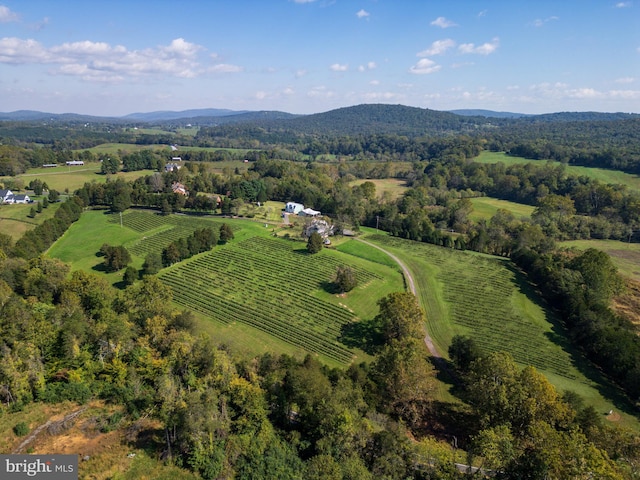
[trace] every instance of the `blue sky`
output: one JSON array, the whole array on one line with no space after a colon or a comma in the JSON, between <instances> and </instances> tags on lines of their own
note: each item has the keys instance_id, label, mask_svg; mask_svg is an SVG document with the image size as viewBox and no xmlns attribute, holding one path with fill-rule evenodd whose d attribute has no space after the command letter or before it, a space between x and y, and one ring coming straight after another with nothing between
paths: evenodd
<instances>
[{"instance_id":1,"label":"blue sky","mask_svg":"<svg viewBox=\"0 0 640 480\"><path fill-rule=\"evenodd\" d=\"M474 108L531 113L566 111L640 112L640 0L449 0L263 0L101 1L0 0L0 112L28 109L58 113L71 112L98 115L122 115L135 112L200 108L226 108L236 110L276 110L305 114L365 103L390 103L442 110Z\"/></svg>"}]
</instances>

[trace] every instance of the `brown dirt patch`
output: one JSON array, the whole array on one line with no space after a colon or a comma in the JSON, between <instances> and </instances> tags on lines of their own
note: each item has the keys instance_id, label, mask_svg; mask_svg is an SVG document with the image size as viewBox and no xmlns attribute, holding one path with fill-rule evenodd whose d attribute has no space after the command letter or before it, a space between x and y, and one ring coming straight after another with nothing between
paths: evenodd
<instances>
[{"instance_id":1,"label":"brown dirt patch","mask_svg":"<svg viewBox=\"0 0 640 480\"><path fill-rule=\"evenodd\" d=\"M609 414L605 417L606 419L607 420L611 422L616 422L620 421L621 417L617 412L612 412L614 413Z\"/></svg>"},{"instance_id":2,"label":"brown dirt patch","mask_svg":"<svg viewBox=\"0 0 640 480\"><path fill-rule=\"evenodd\" d=\"M626 282L626 290L623 294L618 296L613 299L612 306L614 312L632 322L636 328L636 332L640 334L640 282L629 279Z\"/></svg>"}]
</instances>

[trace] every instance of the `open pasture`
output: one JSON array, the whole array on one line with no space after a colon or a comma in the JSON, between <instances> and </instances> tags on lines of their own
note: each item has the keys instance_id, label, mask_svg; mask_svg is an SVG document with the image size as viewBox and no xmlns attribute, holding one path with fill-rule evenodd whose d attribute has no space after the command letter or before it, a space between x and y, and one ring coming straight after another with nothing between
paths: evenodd
<instances>
[{"instance_id":1,"label":"open pasture","mask_svg":"<svg viewBox=\"0 0 640 480\"><path fill-rule=\"evenodd\" d=\"M281 341L320 356L326 361L338 365L350 364L361 353L340 341L345 327L359 320L358 304L371 303L371 294L382 297L388 289L380 267L354 258L348 258L335 251L324 250L318 254L311 255L300 249L301 243L267 237L256 236L240 242L234 242L162 271L159 278L173 289L175 303L190 308L223 325L238 323L250 326ZM359 286L346 296L333 295L327 291L338 265L348 264L355 270ZM402 285L396 272L396 285ZM367 315L375 314L368 310Z\"/></svg>"},{"instance_id":2,"label":"open pasture","mask_svg":"<svg viewBox=\"0 0 640 480\"><path fill-rule=\"evenodd\" d=\"M606 252L611 258L615 266L617 267L620 274L633 280L640 281L640 243L631 243L614 240L603 240L591 239L589 240L575 240L562 242L558 245L565 247L574 247L581 250L585 250L589 248L594 248Z\"/></svg>"},{"instance_id":3,"label":"open pasture","mask_svg":"<svg viewBox=\"0 0 640 480\"><path fill-rule=\"evenodd\" d=\"M630 190L640 191L640 177L636 175L626 173L621 171L572 165L567 165L566 170L567 174L578 176L585 176L606 184L619 184L626 185ZM544 165L548 163L554 166L560 165L560 162L548 160L535 160L519 157L515 157L507 155L503 152L495 152L483 151L479 156L473 159L475 162L490 164L501 162L507 165L530 163L535 163L539 165Z\"/></svg>"},{"instance_id":4,"label":"open pasture","mask_svg":"<svg viewBox=\"0 0 640 480\"><path fill-rule=\"evenodd\" d=\"M535 207L528 205L518 203L489 197L478 197L474 198L470 198L470 200L473 205L473 212L468 216L472 221L487 220L494 216L499 209L508 210L517 218L530 217Z\"/></svg>"},{"instance_id":5,"label":"open pasture","mask_svg":"<svg viewBox=\"0 0 640 480\"><path fill-rule=\"evenodd\" d=\"M352 186L357 186L367 182L373 183L376 187L376 197L381 198L387 196L392 200L395 200L403 195L410 188L406 185L406 181L402 179L389 178L387 179L363 179L354 181L349 184Z\"/></svg>"},{"instance_id":6,"label":"open pasture","mask_svg":"<svg viewBox=\"0 0 640 480\"><path fill-rule=\"evenodd\" d=\"M149 170L136 171L130 172L119 172L114 175L106 175L100 174L101 164L98 162L89 162L82 166L69 166L61 165L57 167L47 168L33 168L24 173L11 178L21 179L25 186L29 184L31 180L38 179L46 183L50 189L56 190L62 193L66 191L72 192L80 188L86 183L94 181L99 182L106 182L108 178L112 179L121 178L125 180L133 180L142 176L154 173ZM0 185L3 181L4 177L0 177Z\"/></svg>"},{"instance_id":7,"label":"open pasture","mask_svg":"<svg viewBox=\"0 0 640 480\"><path fill-rule=\"evenodd\" d=\"M14 241L18 240L25 232L34 228L48 219L52 218L60 204L58 203L51 204L34 218L29 218L31 208L36 208L36 203L30 204L16 204L0 205L0 232L5 234L11 236ZM40 197L35 197L36 202Z\"/></svg>"}]
</instances>

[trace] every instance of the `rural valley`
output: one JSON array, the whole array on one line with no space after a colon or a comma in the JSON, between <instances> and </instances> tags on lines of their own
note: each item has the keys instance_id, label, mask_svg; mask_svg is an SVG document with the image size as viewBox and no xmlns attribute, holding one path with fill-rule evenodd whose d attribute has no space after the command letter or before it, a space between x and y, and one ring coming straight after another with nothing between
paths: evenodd
<instances>
[{"instance_id":1,"label":"rural valley","mask_svg":"<svg viewBox=\"0 0 640 480\"><path fill-rule=\"evenodd\" d=\"M458 114L394 105L362 105L308 116L263 112L142 120L82 117L8 118L0 122L0 264L0 384L1 452L78 454L80 478L390 478L573 478L632 479L640 476L640 127L638 114L562 114L506 118Z\"/></svg>"}]
</instances>

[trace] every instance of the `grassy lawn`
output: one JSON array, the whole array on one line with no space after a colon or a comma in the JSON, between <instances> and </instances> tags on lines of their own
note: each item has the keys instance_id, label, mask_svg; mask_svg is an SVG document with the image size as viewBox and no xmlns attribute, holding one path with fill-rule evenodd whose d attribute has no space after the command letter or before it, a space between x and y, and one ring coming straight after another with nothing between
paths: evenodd
<instances>
[{"instance_id":1,"label":"grassy lawn","mask_svg":"<svg viewBox=\"0 0 640 480\"><path fill-rule=\"evenodd\" d=\"M403 195L408 189L405 181L401 179L390 178L388 179L363 179L354 181L349 184L352 186L357 186L367 182L371 182L375 184L376 188L376 195L379 199L387 195L390 200L395 200Z\"/></svg>"},{"instance_id":2,"label":"grassy lawn","mask_svg":"<svg viewBox=\"0 0 640 480\"><path fill-rule=\"evenodd\" d=\"M585 176L606 184L621 184L626 185L630 190L640 191L640 178L639 176L619 171L597 168L570 165L565 168L568 174L580 176ZM490 164L501 162L507 165L529 163L534 162L542 165L548 163L555 166L561 163L549 160L534 160L517 157L508 156L503 152L494 152L484 151L473 161Z\"/></svg>"},{"instance_id":3,"label":"grassy lawn","mask_svg":"<svg viewBox=\"0 0 640 480\"><path fill-rule=\"evenodd\" d=\"M144 150L148 150L171 153L171 149L169 145L154 144L150 145L142 145L126 143L104 143L91 148L85 149L95 154L116 154L120 152L124 152L129 153Z\"/></svg>"},{"instance_id":4,"label":"grassy lawn","mask_svg":"<svg viewBox=\"0 0 640 480\"><path fill-rule=\"evenodd\" d=\"M615 240L601 240L592 239L588 240L577 240L561 242L560 246L573 247L583 250L590 248L595 248L603 251L609 254L620 274L637 281L640 281L640 244L623 242Z\"/></svg>"},{"instance_id":5,"label":"grassy lawn","mask_svg":"<svg viewBox=\"0 0 640 480\"><path fill-rule=\"evenodd\" d=\"M581 395L600 412L607 412L611 409L621 413L623 424L638 429L640 425L633 409L583 356L570 345L561 322L545 305L523 276L508 259L469 252L463 252L378 234L372 229L362 229L369 233L364 237L398 256L408 266L414 277L420 302L425 310L428 330L439 351L445 356L453 334L460 334L472 337L484 352L503 350L510 352L521 366L532 365L547 376L560 391L573 390Z\"/></svg>"},{"instance_id":6,"label":"grassy lawn","mask_svg":"<svg viewBox=\"0 0 640 480\"><path fill-rule=\"evenodd\" d=\"M33 218L29 218L31 208L38 207L35 202L31 204L12 204L0 205L0 232L4 233L12 237L14 241L18 240L26 231L34 228L54 215L60 203L51 204L40 213ZM32 197L37 201L41 197Z\"/></svg>"},{"instance_id":7,"label":"grassy lawn","mask_svg":"<svg viewBox=\"0 0 640 480\"><path fill-rule=\"evenodd\" d=\"M52 168L36 168L27 170L25 173L12 178L22 179L26 187L32 179L38 179L47 183L48 187L62 193L66 190L70 192L82 187L85 183L94 181L99 182L106 182L108 178L114 179L119 178L126 180L133 180L142 176L154 173L149 170L136 171L130 172L119 172L114 175L106 175L100 174L100 162L94 162L92 163L87 163L83 166L76 166L70 167L64 166L60 166ZM6 177L0 177L1 184Z\"/></svg>"},{"instance_id":8,"label":"grassy lawn","mask_svg":"<svg viewBox=\"0 0 640 480\"><path fill-rule=\"evenodd\" d=\"M473 211L468 217L473 221L488 220L500 209L508 210L517 218L530 217L535 207L528 205L487 197L478 197L476 198L470 198L470 200L473 205Z\"/></svg>"}]
</instances>

